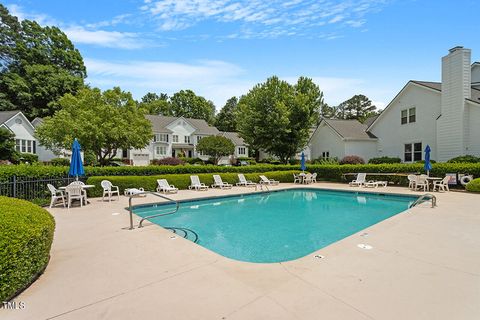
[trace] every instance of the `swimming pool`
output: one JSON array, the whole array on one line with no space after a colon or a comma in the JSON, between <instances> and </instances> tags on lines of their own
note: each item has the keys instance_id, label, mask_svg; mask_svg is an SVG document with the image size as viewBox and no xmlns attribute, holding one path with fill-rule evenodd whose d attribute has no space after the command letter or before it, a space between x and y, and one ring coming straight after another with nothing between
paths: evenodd
<instances>
[{"instance_id":1,"label":"swimming pool","mask_svg":"<svg viewBox=\"0 0 480 320\"><path fill-rule=\"evenodd\" d=\"M408 209L409 205L415 201L416 197L355 192L334 191L302 188L270 192L182 202L176 214L148 219L153 223L175 230L179 235L185 235L192 241L197 240L198 244L222 255L236 260L265 263L280 262L300 258L363 229ZM133 212L142 217L158 213L172 211L174 205L135 205Z\"/></svg>"}]
</instances>

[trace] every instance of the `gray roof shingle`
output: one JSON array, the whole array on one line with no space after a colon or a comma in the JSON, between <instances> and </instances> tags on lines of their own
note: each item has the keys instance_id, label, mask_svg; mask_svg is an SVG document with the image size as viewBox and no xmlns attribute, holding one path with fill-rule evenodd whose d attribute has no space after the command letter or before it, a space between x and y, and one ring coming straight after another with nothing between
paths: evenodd
<instances>
[{"instance_id":1,"label":"gray roof shingle","mask_svg":"<svg viewBox=\"0 0 480 320\"><path fill-rule=\"evenodd\" d=\"M417 81L413 80L411 82L430 88L439 91L441 91L442 85L440 82ZM471 98L467 100L470 100L479 103L480 103L480 90L476 89L472 87L471 90Z\"/></svg>"},{"instance_id":2,"label":"gray roof shingle","mask_svg":"<svg viewBox=\"0 0 480 320\"><path fill-rule=\"evenodd\" d=\"M370 133L366 133L367 126L361 123L357 120L328 119L323 119L326 123L344 139L347 140L369 140L376 139L376 137Z\"/></svg>"},{"instance_id":3,"label":"gray roof shingle","mask_svg":"<svg viewBox=\"0 0 480 320\"><path fill-rule=\"evenodd\" d=\"M241 146L245 145L244 139L240 137L237 132L221 132L220 135L229 139L237 146Z\"/></svg>"},{"instance_id":4,"label":"gray roof shingle","mask_svg":"<svg viewBox=\"0 0 480 320\"><path fill-rule=\"evenodd\" d=\"M152 124L152 128L154 132L162 132L169 133L172 131L167 128L167 126L179 118L181 117L177 117L154 115L146 115L146 117ZM219 134L219 130L216 128L208 125L208 124L205 120L201 119L184 118L187 122L195 128L195 134L206 135L215 135Z\"/></svg>"},{"instance_id":5,"label":"gray roof shingle","mask_svg":"<svg viewBox=\"0 0 480 320\"><path fill-rule=\"evenodd\" d=\"M0 111L0 124L2 124L4 123L14 116L20 112L21 111L15 110L11 110L13 111Z\"/></svg>"}]
</instances>

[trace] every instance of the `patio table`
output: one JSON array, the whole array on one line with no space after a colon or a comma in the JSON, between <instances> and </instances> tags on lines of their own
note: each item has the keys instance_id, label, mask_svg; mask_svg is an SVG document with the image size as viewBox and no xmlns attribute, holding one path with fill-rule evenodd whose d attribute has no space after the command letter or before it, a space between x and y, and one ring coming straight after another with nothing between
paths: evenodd
<instances>
[{"instance_id":1,"label":"patio table","mask_svg":"<svg viewBox=\"0 0 480 320\"><path fill-rule=\"evenodd\" d=\"M444 178L436 177L428 177L425 179L427 179L429 186L428 185L428 190L430 190L430 184L431 184L433 188L434 181L444 180L442 179Z\"/></svg>"}]
</instances>

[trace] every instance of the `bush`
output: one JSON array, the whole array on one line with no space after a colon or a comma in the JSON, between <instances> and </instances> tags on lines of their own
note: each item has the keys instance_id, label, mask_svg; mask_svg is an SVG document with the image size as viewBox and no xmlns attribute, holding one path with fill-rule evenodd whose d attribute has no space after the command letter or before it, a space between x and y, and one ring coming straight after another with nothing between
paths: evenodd
<instances>
[{"instance_id":1,"label":"bush","mask_svg":"<svg viewBox=\"0 0 480 320\"><path fill-rule=\"evenodd\" d=\"M416 161L416 163L419 163L424 164L425 162L425 160L418 160L420 161ZM434 160L430 160L431 165L432 164L436 163L436 161Z\"/></svg>"},{"instance_id":2,"label":"bush","mask_svg":"<svg viewBox=\"0 0 480 320\"><path fill-rule=\"evenodd\" d=\"M84 164L90 166L97 166L98 164L97 158L95 153L91 151L86 151L84 154Z\"/></svg>"},{"instance_id":3,"label":"bush","mask_svg":"<svg viewBox=\"0 0 480 320\"><path fill-rule=\"evenodd\" d=\"M401 163L401 159L397 157L391 157L383 156L385 157L381 157L373 158L369 159L368 163L371 164L378 164L397 163Z\"/></svg>"},{"instance_id":4,"label":"bush","mask_svg":"<svg viewBox=\"0 0 480 320\"><path fill-rule=\"evenodd\" d=\"M179 158L169 157L168 158L158 159L156 159L152 160L152 164L155 165L168 165L172 166L183 165L186 163Z\"/></svg>"},{"instance_id":5,"label":"bush","mask_svg":"<svg viewBox=\"0 0 480 320\"><path fill-rule=\"evenodd\" d=\"M154 191L157 186L157 179L166 179L171 184L180 189L187 189L190 184L190 174L166 174L168 175L148 176L97 176L88 178L86 183L89 184L95 185L95 188L89 189L88 192L90 197L98 197L102 196L102 189L100 186L101 180L109 180L114 185L119 187L121 194L127 188L144 188L145 190ZM246 173L245 175L246 179L255 182L259 181L259 175L264 175L268 178L277 180L281 182L293 182L293 173L299 173L301 170L294 170L292 171L280 171L253 173ZM239 181L237 173L218 173L224 182L235 184ZM202 182L209 186L214 183L213 178L213 173L209 173L207 174L197 174Z\"/></svg>"},{"instance_id":6,"label":"bush","mask_svg":"<svg viewBox=\"0 0 480 320\"><path fill-rule=\"evenodd\" d=\"M334 157L330 158L321 158L315 159L311 162L314 164L329 165L338 165L339 163L339 161L337 157Z\"/></svg>"},{"instance_id":7,"label":"bush","mask_svg":"<svg viewBox=\"0 0 480 320\"><path fill-rule=\"evenodd\" d=\"M238 157L236 160L236 165L240 166L242 162L245 162L249 165L253 165L257 164L255 158L249 157Z\"/></svg>"},{"instance_id":8,"label":"bush","mask_svg":"<svg viewBox=\"0 0 480 320\"><path fill-rule=\"evenodd\" d=\"M70 160L67 158L53 158L55 159L51 159L50 164L54 166L69 166L70 164Z\"/></svg>"},{"instance_id":9,"label":"bush","mask_svg":"<svg viewBox=\"0 0 480 320\"><path fill-rule=\"evenodd\" d=\"M0 301L7 301L31 284L44 269L49 261L49 254L53 238L55 223L53 217L45 210L29 202L22 200L4 197L0 197L0 219L1 223L0 234Z\"/></svg>"},{"instance_id":10,"label":"bush","mask_svg":"<svg viewBox=\"0 0 480 320\"><path fill-rule=\"evenodd\" d=\"M34 154L26 153L16 153L13 160L14 163L24 163L33 164L38 163L38 155Z\"/></svg>"},{"instance_id":11,"label":"bush","mask_svg":"<svg viewBox=\"0 0 480 320\"><path fill-rule=\"evenodd\" d=\"M183 157L178 159L182 160L184 163L193 164L204 164L204 161L198 157L194 158Z\"/></svg>"},{"instance_id":12,"label":"bush","mask_svg":"<svg viewBox=\"0 0 480 320\"><path fill-rule=\"evenodd\" d=\"M480 177L469 182L466 186L466 190L470 192L480 192Z\"/></svg>"},{"instance_id":13,"label":"bush","mask_svg":"<svg viewBox=\"0 0 480 320\"><path fill-rule=\"evenodd\" d=\"M476 157L471 155L466 155L464 156L459 156L451 159L446 162L448 163L480 163L480 157Z\"/></svg>"},{"instance_id":14,"label":"bush","mask_svg":"<svg viewBox=\"0 0 480 320\"><path fill-rule=\"evenodd\" d=\"M349 164L363 164L365 163L364 159L358 156L354 155L348 155L341 159L339 163L340 165Z\"/></svg>"}]
</instances>

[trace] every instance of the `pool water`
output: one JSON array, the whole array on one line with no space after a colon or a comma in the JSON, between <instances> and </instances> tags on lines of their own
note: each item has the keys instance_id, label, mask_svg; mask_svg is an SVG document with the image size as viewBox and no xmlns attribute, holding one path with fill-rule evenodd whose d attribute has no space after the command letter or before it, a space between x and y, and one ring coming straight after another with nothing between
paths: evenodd
<instances>
[{"instance_id":1,"label":"pool water","mask_svg":"<svg viewBox=\"0 0 480 320\"><path fill-rule=\"evenodd\" d=\"M179 235L182 229L189 240L197 240L198 244L222 255L237 260L262 263L282 262L302 257L379 222L408 209L409 205L415 201L415 197L354 192L347 192L310 189L291 189L279 191L184 202L180 203L179 211L174 214L148 219L152 222L161 226L176 229ZM134 207L134 213L143 217L158 213L171 211L175 207L171 205L143 205Z\"/></svg>"}]
</instances>

